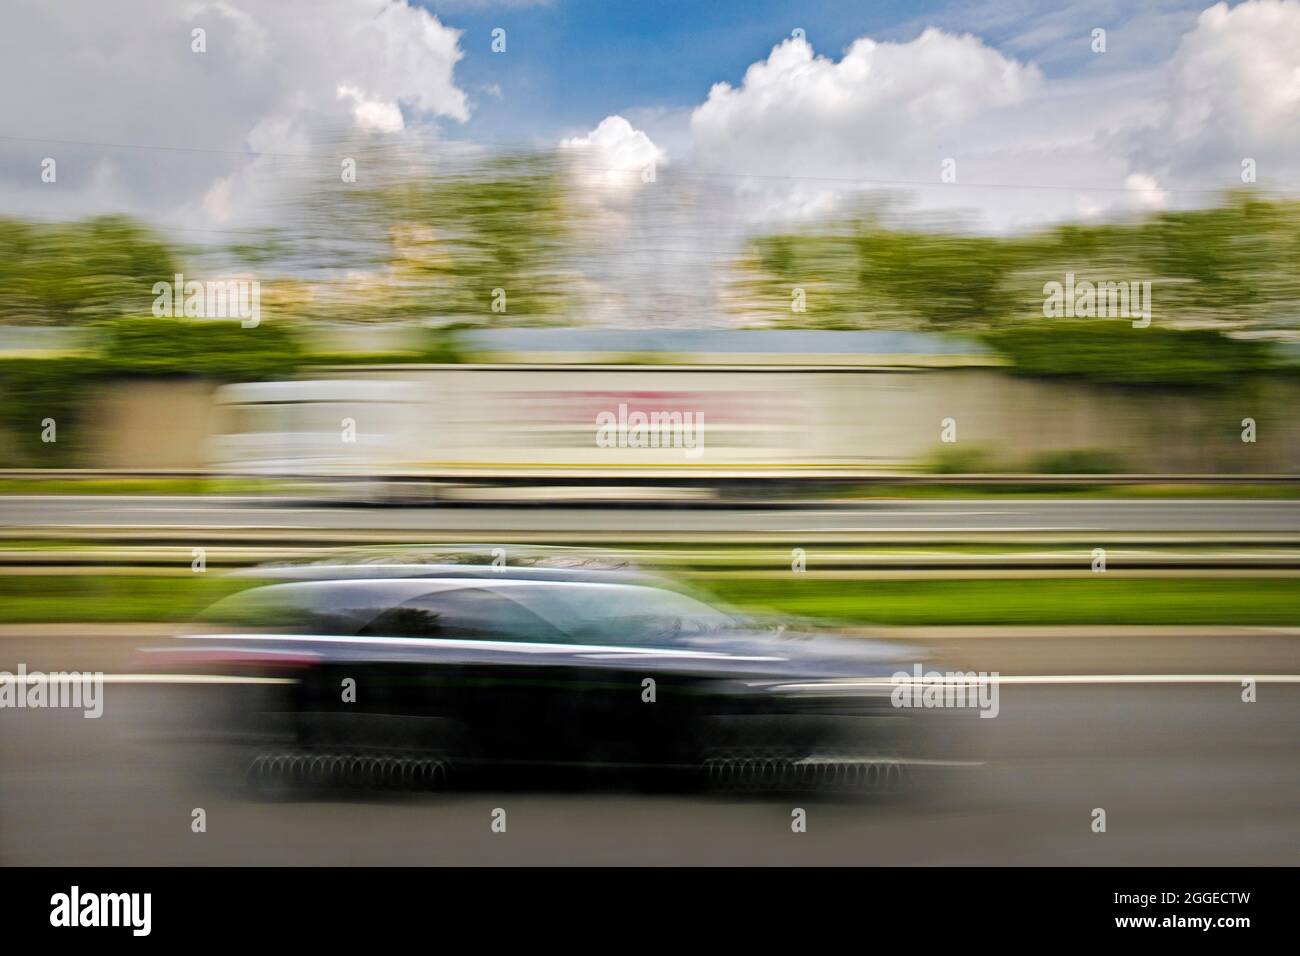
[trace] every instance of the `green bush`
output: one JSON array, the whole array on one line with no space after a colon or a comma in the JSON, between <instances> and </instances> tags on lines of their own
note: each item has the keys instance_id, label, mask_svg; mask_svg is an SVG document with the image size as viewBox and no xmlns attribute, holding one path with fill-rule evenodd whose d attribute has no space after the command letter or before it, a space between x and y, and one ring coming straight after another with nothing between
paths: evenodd
<instances>
[{"instance_id":1,"label":"green bush","mask_svg":"<svg viewBox=\"0 0 1300 956\"><path fill-rule=\"evenodd\" d=\"M1242 377L1277 367L1269 343L1231 338L1213 330L1175 330L1156 327L1133 328L1128 320L1089 319L1064 321L1044 320L986 333L988 343L1011 360L1016 373L1029 376L1074 377L1111 384L1214 387L1236 384Z\"/></svg>"},{"instance_id":2,"label":"green bush","mask_svg":"<svg viewBox=\"0 0 1300 956\"><path fill-rule=\"evenodd\" d=\"M86 449L76 427L90 401L90 387L113 378L198 376L224 381L245 381L293 375L308 358L291 332L284 327L266 323L244 329L235 321L141 317L113 319L99 326L98 355L0 359L0 426L9 438L16 460L3 463L10 467L74 467ZM55 419L57 441L42 442L42 420Z\"/></svg>"},{"instance_id":3,"label":"green bush","mask_svg":"<svg viewBox=\"0 0 1300 956\"><path fill-rule=\"evenodd\" d=\"M942 445L923 466L928 473L943 475L958 474L981 474L996 473L1006 470L990 449L979 445Z\"/></svg>"},{"instance_id":4,"label":"green bush","mask_svg":"<svg viewBox=\"0 0 1300 956\"><path fill-rule=\"evenodd\" d=\"M311 365L379 365L402 364L459 364L467 361L467 355L455 333L444 329L428 330L418 347L405 351L373 352L312 352L309 357Z\"/></svg>"},{"instance_id":5,"label":"green bush","mask_svg":"<svg viewBox=\"0 0 1300 956\"><path fill-rule=\"evenodd\" d=\"M47 358L21 358L0 360L0 425L11 443L17 460L4 462L4 467L71 467L82 450L75 427L86 407L86 387L96 381L100 371L100 363L93 358L60 356ZM54 419L56 441L47 443L42 440L43 422L46 418Z\"/></svg>"},{"instance_id":6,"label":"green bush","mask_svg":"<svg viewBox=\"0 0 1300 956\"><path fill-rule=\"evenodd\" d=\"M255 380L290 375L306 361L306 353L290 330L280 324L264 322L246 329L234 320L194 320L147 317L128 317L111 321L102 327L102 373L114 376L176 376L191 375L231 381Z\"/></svg>"},{"instance_id":7,"label":"green bush","mask_svg":"<svg viewBox=\"0 0 1300 956\"><path fill-rule=\"evenodd\" d=\"M1048 474L1114 474L1126 471L1125 461L1118 454L1104 449L1074 449L1070 450L1047 452L1034 456L1029 463L1028 471L1035 473Z\"/></svg>"}]
</instances>

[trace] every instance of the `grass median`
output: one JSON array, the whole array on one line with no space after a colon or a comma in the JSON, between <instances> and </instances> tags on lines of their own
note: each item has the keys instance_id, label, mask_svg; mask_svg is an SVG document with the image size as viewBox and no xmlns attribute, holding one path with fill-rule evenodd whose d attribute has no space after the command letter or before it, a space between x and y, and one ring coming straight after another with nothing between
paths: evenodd
<instances>
[{"instance_id":1,"label":"grass median","mask_svg":"<svg viewBox=\"0 0 1300 956\"><path fill-rule=\"evenodd\" d=\"M1149 577L1138 579L1091 575L1074 579L936 579L844 581L793 573L786 579L703 576L691 582L735 607L859 624L918 625L1300 625L1300 588L1294 578L1212 577ZM258 582L210 573L166 576L97 574L0 576L0 621L9 623L186 621L212 601Z\"/></svg>"},{"instance_id":2,"label":"grass median","mask_svg":"<svg viewBox=\"0 0 1300 956\"><path fill-rule=\"evenodd\" d=\"M902 625L1300 625L1300 588L1294 578L1149 577L1138 579L1099 575L1068 579L956 579L843 581L791 574L789 582L736 578L702 578L699 583L721 599L739 607L855 623Z\"/></svg>"}]
</instances>

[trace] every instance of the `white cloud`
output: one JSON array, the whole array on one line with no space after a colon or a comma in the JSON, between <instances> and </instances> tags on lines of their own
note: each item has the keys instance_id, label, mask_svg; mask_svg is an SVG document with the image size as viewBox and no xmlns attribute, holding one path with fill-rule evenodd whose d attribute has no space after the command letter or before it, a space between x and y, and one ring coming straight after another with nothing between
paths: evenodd
<instances>
[{"instance_id":1,"label":"white cloud","mask_svg":"<svg viewBox=\"0 0 1300 956\"><path fill-rule=\"evenodd\" d=\"M266 218L277 188L272 178L330 157L331 144L358 133L417 135L413 125L468 119L468 100L454 80L461 34L409 0L226 0L180 4L167 0L124 0L51 4L42 0L6 0L3 16L6 54L0 61L0 108L5 134L34 142L0 142L0 202L8 213L45 218L123 211L192 227L197 231L217 224ZM59 160L59 183L41 189L38 160L47 154ZM191 30L206 30L206 53L191 51ZM113 148L74 144L116 144Z\"/></svg>"},{"instance_id":2,"label":"white cloud","mask_svg":"<svg viewBox=\"0 0 1300 956\"><path fill-rule=\"evenodd\" d=\"M815 54L806 40L793 37L774 48L767 60L750 65L739 88L718 82L691 119L699 147L709 152L720 145L730 148L753 132L752 145L769 145L761 140L763 131L776 128L789 138L790 148L782 152L801 158L830 148L835 160L853 163L866 155L885 157L903 154L934 125L959 122L988 107L1021 102L1043 82L1037 68L1008 59L970 35L957 36L929 28L910 43L878 43L868 38L857 39L839 62Z\"/></svg>"},{"instance_id":3,"label":"white cloud","mask_svg":"<svg viewBox=\"0 0 1300 956\"><path fill-rule=\"evenodd\" d=\"M401 132L404 128L404 121L398 103L368 98L357 88L348 86L339 86L337 94L340 99L349 100L353 103L353 117L358 129L367 132L374 131L388 133Z\"/></svg>"},{"instance_id":4,"label":"white cloud","mask_svg":"<svg viewBox=\"0 0 1300 956\"><path fill-rule=\"evenodd\" d=\"M1143 130L1134 153L1134 161L1178 183L1239 185L1242 159L1256 159L1260 185L1300 180L1300 0L1253 0L1230 9L1224 2L1202 11L1193 30L1184 35L1166 69L1158 120Z\"/></svg>"},{"instance_id":5,"label":"white cloud","mask_svg":"<svg viewBox=\"0 0 1300 956\"><path fill-rule=\"evenodd\" d=\"M719 82L690 118L696 157L705 173L732 180L751 197L745 206L754 217L821 215L833 209L843 194L874 183L939 183L943 161L955 158L959 181L973 176L979 163L973 151L986 149L986 138L971 123L995 111L1018 107L1041 90L1043 78L1034 66L1015 62L970 35L958 36L930 28L908 43L878 43L866 37L854 42L839 62L816 54L806 40L793 37L774 48L767 59L749 66L739 87ZM949 190L947 201L963 198Z\"/></svg>"},{"instance_id":6,"label":"white cloud","mask_svg":"<svg viewBox=\"0 0 1300 956\"><path fill-rule=\"evenodd\" d=\"M209 218L215 223L223 223L228 222L232 214L231 199L231 177L226 177L219 180L207 191L202 201L202 205Z\"/></svg>"},{"instance_id":7,"label":"white cloud","mask_svg":"<svg viewBox=\"0 0 1300 956\"><path fill-rule=\"evenodd\" d=\"M622 116L614 115L605 118L587 135L561 140L561 149L567 151L580 184L606 191L617 191L636 187L656 177L658 167L667 162L666 154L642 131L635 128Z\"/></svg>"},{"instance_id":8,"label":"white cloud","mask_svg":"<svg viewBox=\"0 0 1300 956\"><path fill-rule=\"evenodd\" d=\"M647 134L620 115L607 116L589 133L561 141L560 154L568 160L573 182L572 197L577 212L575 244L584 279L578 290L588 320L599 323L702 325L714 321L714 262L720 255L734 252L736 244L728 233L730 218L700 229L714 197L691 178L677 179L665 151Z\"/></svg>"},{"instance_id":9,"label":"white cloud","mask_svg":"<svg viewBox=\"0 0 1300 956\"><path fill-rule=\"evenodd\" d=\"M855 41L838 61L815 53L804 39L788 39L747 69L739 86L717 83L691 117L693 155L702 173L734 187L739 213L759 222L836 214L857 196L877 188L908 196L910 212L922 216L957 216L978 227L1007 231L1065 218L1213 202L1215 191L1238 185L1241 159L1256 158L1262 183L1300 179L1300 0L1250 0L1231 9L1222 3L1203 12L1166 62L1141 68L1091 69L1048 81L1033 63L1017 61L974 37L929 28L909 42ZM1142 29L1116 26L1108 41L1128 48ZM944 162L951 159L956 182L943 182Z\"/></svg>"},{"instance_id":10,"label":"white cloud","mask_svg":"<svg viewBox=\"0 0 1300 956\"><path fill-rule=\"evenodd\" d=\"M1136 201L1140 207L1148 209L1163 209L1167 200L1167 193L1159 187L1154 178L1137 172L1126 177L1125 186L1134 194Z\"/></svg>"}]
</instances>

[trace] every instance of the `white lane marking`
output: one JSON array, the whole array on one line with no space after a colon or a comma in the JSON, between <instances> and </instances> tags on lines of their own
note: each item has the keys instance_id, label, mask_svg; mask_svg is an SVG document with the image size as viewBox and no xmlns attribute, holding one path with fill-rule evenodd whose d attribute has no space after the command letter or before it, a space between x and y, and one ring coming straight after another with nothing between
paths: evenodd
<instances>
[{"instance_id":1,"label":"white lane marking","mask_svg":"<svg viewBox=\"0 0 1300 956\"><path fill-rule=\"evenodd\" d=\"M848 690L866 688L892 688L915 683L921 686L928 684L978 685L987 684L1050 685L1083 684L1237 684L1246 680L1262 683L1300 683L1300 675L1286 674L1224 675L1190 674L1130 674L1104 675L1012 675L995 677L991 675L967 677L940 675L927 679L916 680L911 676L894 679L870 679L843 681L784 683L777 685L780 689L790 690L809 689L834 690Z\"/></svg>"},{"instance_id":2,"label":"white lane marking","mask_svg":"<svg viewBox=\"0 0 1300 956\"><path fill-rule=\"evenodd\" d=\"M1150 683L1195 684L1236 683L1247 679L1262 683L1300 683L1300 675L1224 675L1133 674L1127 675L1019 675L961 681L965 683L997 683L1030 685L1077 684L1137 684ZM297 682L292 678L276 678L199 674L144 674L122 673L101 675L104 683L133 684L286 684ZM796 689L803 686L825 689L848 689L868 687L893 687L912 682L911 677L897 682L890 680L818 683L805 685L780 685L784 689ZM58 678L58 674L11 676L13 682L45 683Z\"/></svg>"},{"instance_id":3,"label":"white lane marking","mask_svg":"<svg viewBox=\"0 0 1300 956\"><path fill-rule=\"evenodd\" d=\"M1010 515L1021 513L1020 511L963 511L926 511L921 509L905 508L895 508L893 513L920 514L929 517L971 516ZM853 517L860 518L866 515L877 513L884 515L891 513L887 508L873 509L858 509L847 511L829 511L815 510L801 511L802 515L821 517ZM767 514L777 514L780 512L772 511Z\"/></svg>"},{"instance_id":4,"label":"white lane marking","mask_svg":"<svg viewBox=\"0 0 1300 956\"><path fill-rule=\"evenodd\" d=\"M284 684L295 683L296 679L222 675L186 674L151 674L145 673L103 674L82 671L77 673L82 677L89 676L100 679L105 683L128 684ZM55 672L50 674L11 675L0 680L5 683L12 682L30 685L56 683L62 683L69 672Z\"/></svg>"},{"instance_id":5,"label":"white lane marking","mask_svg":"<svg viewBox=\"0 0 1300 956\"><path fill-rule=\"evenodd\" d=\"M1011 676L998 678L1002 683L1041 684L1058 684L1081 683L1101 684L1108 683L1239 683L1246 680L1276 683L1300 683L1300 675L1290 674L1268 675L1214 675L1196 674L1190 675L1170 674L1130 675L1071 675Z\"/></svg>"}]
</instances>

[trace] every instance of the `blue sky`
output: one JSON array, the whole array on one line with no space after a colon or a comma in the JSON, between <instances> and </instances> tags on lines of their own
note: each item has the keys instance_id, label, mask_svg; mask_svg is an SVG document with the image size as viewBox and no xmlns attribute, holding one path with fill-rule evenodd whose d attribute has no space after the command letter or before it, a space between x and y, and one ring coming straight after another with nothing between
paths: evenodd
<instances>
[{"instance_id":1,"label":"blue sky","mask_svg":"<svg viewBox=\"0 0 1300 956\"><path fill-rule=\"evenodd\" d=\"M832 22L839 45L868 28L863 16L825 13L826 3L805 5L810 9L791 19L795 4L779 2L701 2L615 3L592 0L553 0L546 4L524 8L432 1L424 5L449 25L464 30L461 44L466 56L456 68L464 86L477 93L475 114L463 130L448 129L449 136L510 141L584 132L606 115L640 109L688 109L702 101L717 80L738 80L749 63L761 58L796 25L819 32ZM491 31L497 26L507 30L507 53L490 52ZM489 83L501 87L500 100L482 92Z\"/></svg>"},{"instance_id":2,"label":"blue sky","mask_svg":"<svg viewBox=\"0 0 1300 956\"><path fill-rule=\"evenodd\" d=\"M831 0L663 0L625 3L608 0L556 0L528 7L459 0L431 0L422 4L448 25L464 31L461 43L465 56L456 69L463 86L476 95L476 113L461 131L448 124L448 135L478 140L525 141L586 132L606 115L637 110L689 110L704 100L713 84L723 80L738 84L746 68L801 26L816 49L838 53L859 35L887 36L917 17L942 7L939 3L848 3ZM507 52L498 55L490 51L491 31L498 26L507 30ZM482 90L491 83L501 87L500 100Z\"/></svg>"},{"instance_id":3,"label":"blue sky","mask_svg":"<svg viewBox=\"0 0 1300 956\"><path fill-rule=\"evenodd\" d=\"M587 131L608 114L676 113L679 122L701 103L715 82L739 83L749 65L762 59L798 26L818 54L838 58L858 37L907 42L928 26L973 34L1008 55L1035 62L1050 79L1094 68L1120 70L1165 59L1206 2L1182 0L1065 3L1015 0L992 2L847 2L840 0L657 0L648 3L611 0L557 0L529 5L488 0L422 0L422 5L449 26L463 31L457 78L473 99L474 113L462 127L447 123L448 137L508 143L546 141ZM1127 23L1138 27L1102 61L1090 56L1090 32L1096 25L1122 31ZM491 31L498 26L507 31L507 52L496 55L490 51Z\"/></svg>"}]
</instances>

